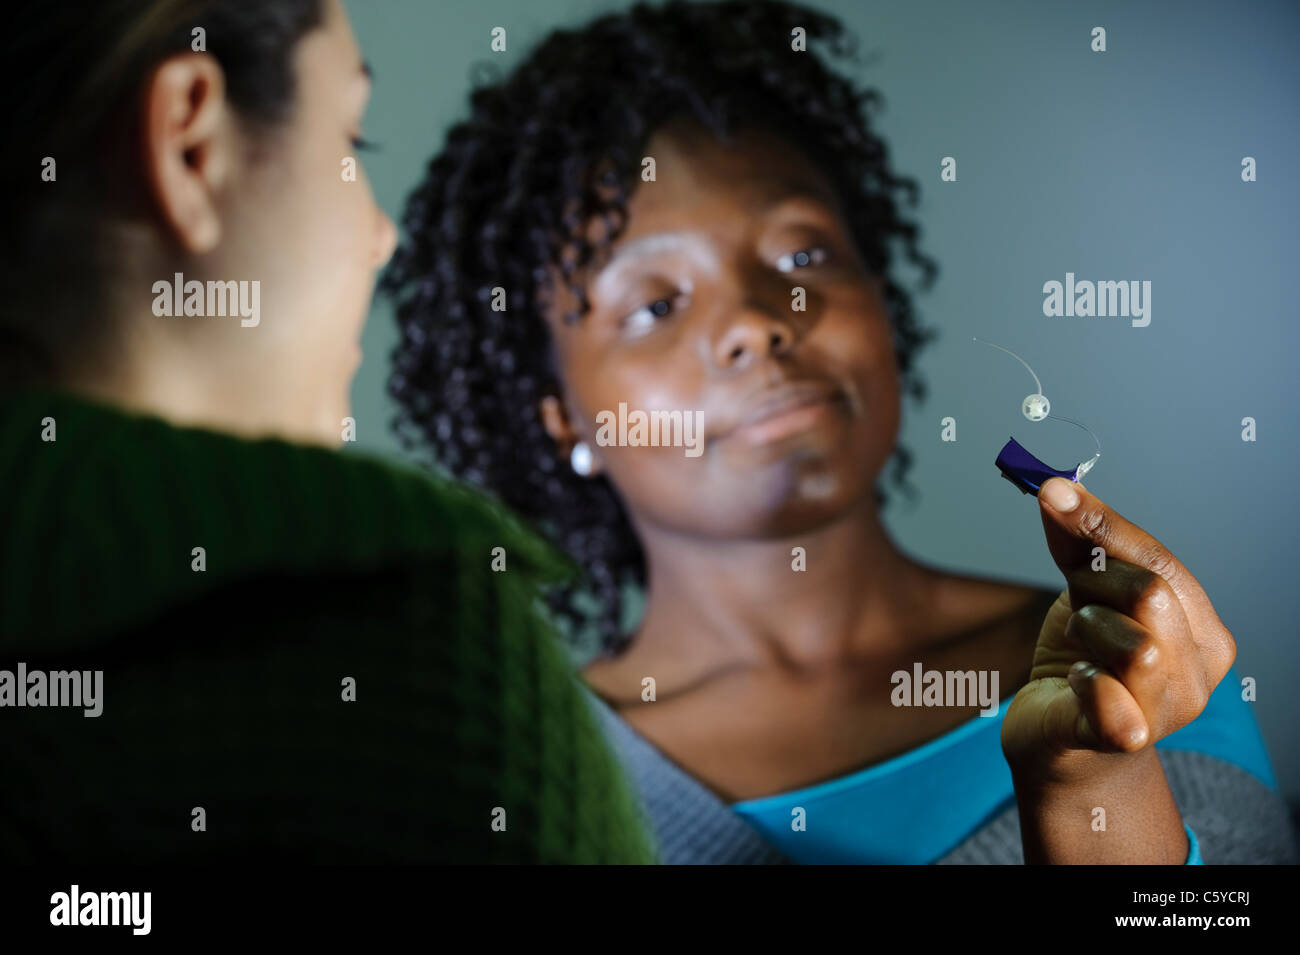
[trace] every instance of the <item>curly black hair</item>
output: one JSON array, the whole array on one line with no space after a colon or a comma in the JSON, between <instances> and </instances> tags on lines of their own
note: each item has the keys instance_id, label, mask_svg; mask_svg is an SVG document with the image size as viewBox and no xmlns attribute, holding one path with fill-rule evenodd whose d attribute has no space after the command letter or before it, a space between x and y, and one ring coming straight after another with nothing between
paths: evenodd
<instances>
[{"instance_id":1,"label":"curly black hair","mask_svg":"<svg viewBox=\"0 0 1300 955\"><path fill-rule=\"evenodd\" d=\"M835 187L856 243L871 271L883 277L903 393L922 401L927 387L915 368L915 353L937 333L918 324L907 292L890 275L894 240L930 287L937 265L917 249L918 227L899 215L900 196L917 205L917 183L892 173L885 144L870 129L868 114L882 97L832 72L817 51L856 61L853 39L836 19L805 7L774 0L733 0L709 4L677 0L658 7L640 3L623 13L604 16L579 29L554 31L510 76L480 85L471 93L469 118L453 126L405 208L405 238L381 280L381 290L395 299L400 336L388 389L400 408L394 426L406 450L431 452L433 465L492 493L541 528L585 570L588 580L551 595L553 607L567 623L595 622L600 653L615 655L631 640L623 621L628 585L644 585L644 555L615 491L606 478L580 478L566 466L539 418L542 397L560 393L545 316L550 275L558 274L579 304L565 319L578 321L588 308L582 278L619 236L646 140L663 123L682 115L694 117L724 142L740 126L755 125L776 132L814 161ZM896 445L892 476L909 497L910 451ZM586 227L597 216L606 226L602 239L589 241ZM508 311L492 310L495 287L506 290ZM805 31L807 50L795 50L796 29ZM889 498L877 485L875 494L882 507Z\"/></svg>"}]
</instances>

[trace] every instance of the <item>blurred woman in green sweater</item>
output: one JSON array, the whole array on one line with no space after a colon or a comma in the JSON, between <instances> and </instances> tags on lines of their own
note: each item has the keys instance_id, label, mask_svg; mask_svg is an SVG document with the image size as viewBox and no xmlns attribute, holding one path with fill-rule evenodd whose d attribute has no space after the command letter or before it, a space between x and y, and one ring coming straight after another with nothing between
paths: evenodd
<instances>
[{"instance_id":1,"label":"blurred woman in green sweater","mask_svg":"<svg viewBox=\"0 0 1300 955\"><path fill-rule=\"evenodd\" d=\"M0 543L0 793L0 858L9 861L197 861L257 858L330 861L650 861L641 821L560 652L534 610L536 586L563 567L550 550L474 493L384 463L333 451L350 429L348 393L375 273L394 249L395 227L376 206L358 154L370 77L338 0L109 0L81 9L21 2L5 39L18 147L4 150L9 201L0 302L0 482L10 516Z\"/></svg>"}]
</instances>

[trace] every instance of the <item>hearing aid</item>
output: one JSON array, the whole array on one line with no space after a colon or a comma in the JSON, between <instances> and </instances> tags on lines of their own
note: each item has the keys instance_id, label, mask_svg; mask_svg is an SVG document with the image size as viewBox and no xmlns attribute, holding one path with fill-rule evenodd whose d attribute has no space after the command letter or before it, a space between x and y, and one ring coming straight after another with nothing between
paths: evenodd
<instances>
[{"instance_id":1,"label":"hearing aid","mask_svg":"<svg viewBox=\"0 0 1300 955\"><path fill-rule=\"evenodd\" d=\"M1051 413L1051 405L1042 388L1038 377L1023 358L1000 345L973 336L973 340L1006 352L1022 364L1034 379L1036 391L1024 398L1021 408L1023 416L1033 423L1049 418L1066 421L1086 431L1094 440L1097 450L1093 457L1068 470L1054 469L1031 453L1011 437L998 454L995 463L1002 475L1025 494L1036 494L1043 483L1053 476L1061 477L1076 483L1095 466L1101 455L1101 444L1094 433L1078 421Z\"/></svg>"}]
</instances>

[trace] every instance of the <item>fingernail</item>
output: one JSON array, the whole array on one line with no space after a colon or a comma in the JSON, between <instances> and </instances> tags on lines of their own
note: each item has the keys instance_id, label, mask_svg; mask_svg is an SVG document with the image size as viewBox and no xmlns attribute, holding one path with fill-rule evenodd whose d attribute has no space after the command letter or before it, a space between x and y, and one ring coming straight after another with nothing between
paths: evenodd
<instances>
[{"instance_id":1,"label":"fingernail","mask_svg":"<svg viewBox=\"0 0 1300 955\"><path fill-rule=\"evenodd\" d=\"M1080 499L1078 494L1070 482L1063 478L1053 477L1042 486L1042 497L1051 508L1059 512L1068 513L1077 507Z\"/></svg>"},{"instance_id":2,"label":"fingernail","mask_svg":"<svg viewBox=\"0 0 1300 955\"><path fill-rule=\"evenodd\" d=\"M1068 683L1077 695L1081 693L1082 688L1095 673L1096 669L1092 664L1086 661L1079 661L1071 666L1067 674Z\"/></svg>"}]
</instances>

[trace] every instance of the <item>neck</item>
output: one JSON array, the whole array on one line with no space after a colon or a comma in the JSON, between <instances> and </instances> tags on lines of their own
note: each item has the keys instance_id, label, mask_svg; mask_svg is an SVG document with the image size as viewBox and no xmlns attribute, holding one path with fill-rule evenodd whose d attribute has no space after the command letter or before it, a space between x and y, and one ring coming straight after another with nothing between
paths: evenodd
<instances>
[{"instance_id":1,"label":"neck","mask_svg":"<svg viewBox=\"0 0 1300 955\"><path fill-rule=\"evenodd\" d=\"M114 249L114 278L78 307L94 309L94 320L71 321L77 314L68 314L68 325L90 330L86 337L58 353L54 387L133 412L159 417L177 425L203 428L246 438L279 437L298 443L336 446L329 432L306 426L321 421L308 390L286 383L288 372L280 350L267 346L253 347L248 332L256 331L264 343L263 329L232 328L224 321L193 317L161 317L152 312L155 279L171 279L175 274L200 275L197 261L168 256L151 226L115 220L98 225L97 241ZM210 270L220 273L220 264L209 263Z\"/></svg>"},{"instance_id":2,"label":"neck","mask_svg":"<svg viewBox=\"0 0 1300 955\"><path fill-rule=\"evenodd\" d=\"M816 530L776 539L736 541L704 540L659 528L639 527L647 558L649 589L645 621L637 639L654 656L697 660L708 670L731 665L775 665L795 669L816 668L846 660L890 654L910 642L906 627L933 591L933 571L911 560L896 547L879 517L876 501L869 495L844 516ZM796 547L803 549L803 564L797 556Z\"/></svg>"},{"instance_id":3,"label":"neck","mask_svg":"<svg viewBox=\"0 0 1300 955\"><path fill-rule=\"evenodd\" d=\"M155 336L137 335L130 342L112 341L86 354L86 360L69 362L62 367L55 384L72 393L141 414L156 416L180 426L203 428L250 439L278 437L298 443L329 445L328 441L314 433L287 425L284 402L269 401L255 383L274 380L275 368L253 366L260 356L251 353L241 368L233 369L219 350L198 345L177 349L174 343ZM196 351L207 356L203 366L198 368L189 360Z\"/></svg>"}]
</instances>

